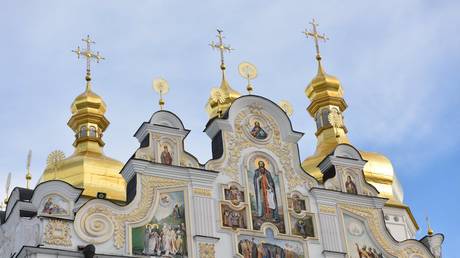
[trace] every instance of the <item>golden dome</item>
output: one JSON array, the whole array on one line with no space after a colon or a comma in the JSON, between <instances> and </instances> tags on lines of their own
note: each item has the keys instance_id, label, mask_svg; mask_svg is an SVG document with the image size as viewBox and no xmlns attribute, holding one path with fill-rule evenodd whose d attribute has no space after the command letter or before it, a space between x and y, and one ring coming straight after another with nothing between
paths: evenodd
<instances>
[{"instance_id":1,"label":"golden dome","mask_svg":"<svg viewBox=\"0 0 460 258\"><path fill-rule=\"evenodd\" d=\"M76 97L71 106L72 116L68 122L68 126L75 132L74 153L68 157L48 165L44 172L40 181L57 180L61 180L69 183L76 187L84 188L83 195L90 197L97 197L100 192L108 199L119 201L125 201L126 197L126 183L123 177L119 173L124 165L121 162L105 156L103 152L103 147L105 144L102 139L103 133L110 123L104 115L106 111L106 104L102 99L90 89L90 81L88 80L85 92Z\"/></svg>"},{"instance_id":2,"label":"golden dome","mask_svg":"<svg viewBox=\"0 0 460 258\"><path fill-rule=\"evenodd\" d=\"M206 105L206 110L208 113L210 119L225 113L233 102L235 100L241 96L241 94L232 88L227 81L225 77L224 68L222 70L222 80L221 84L219 88L214 88L210 95L210 96Z\"/></svg>"},{"instance_id":3,"label":"golden dome","mask_svg":"<svg viewBox=\"0 0 460 258\"><path fill-rule=\"evenodd\" d=\"M332 152L338 144L345 143L350 143L347 134L347 129L343 121L343 112L348 107L343 97L343 91L340 82L336 77L326 74L322 68L320 58L318 61L318 72L314 79L310 82L305 91L306 96L312 101L307 109L311 116L315 119L317 127L316 135L317 139L317 144L315 153L311 156L306 158L302 163L302 167L310 174L320 181L322 180L322 174L317 166L324 158ZM372 152L359 151L363 158L367 162L363 168L366 181L373 185L380 193L381 197L389 198L393 202L402 203L403 199L402 187L400 185L389 159L380 154Z\"/></svg>"}]
</instances>

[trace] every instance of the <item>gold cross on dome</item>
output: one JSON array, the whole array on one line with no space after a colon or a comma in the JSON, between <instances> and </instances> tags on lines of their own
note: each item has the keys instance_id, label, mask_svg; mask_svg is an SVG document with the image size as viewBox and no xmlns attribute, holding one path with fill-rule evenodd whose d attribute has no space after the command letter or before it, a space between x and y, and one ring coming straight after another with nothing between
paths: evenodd
<instances>
[{"instance_id":1,"label":"gold cross on dome","mask_svg":"<svg viewBox=\"0 0 460 258\"><path fill-rule=\"evenodd\" d=\"M316 19L311 19L313 20L309 23L312 25L312 31L308 31L306 28L304 32L303 32L307 37L308 38L312 37L315 43L316 53L316 57L318 61L321 60L320 50L319 49L319 45L318 41L321 40L325 42L330 39L323 33L324 34L319 34L317 30L317 27L320 25L314 20Z\"/></svg>"},{"instance_id":2,"label":"gold cross on dome","mask_svg":"<svg viewBox=\"0 0 460 258\"><path fill-rule=\"evenodd\" d=\"M225 38L222 33L223 33L223 30L217 29L218 34L217 35L218 40L219 40L218 44L214 43L214 41L212 41L209 45L214 49L218 49L220 52L221 64L220 68L223 70L225 70L224 56L224 52L226 51L230 52L234 49L229 46L231 45L224 45L223 40Z\"/></svg>"},{"instance_id":3,"label":"gold cross on dome","mask_svg":"<svg viewBox=\"0 0 460 258\"><path fill-rule=\"evenodd\" d=\"M87 59L86 60L86 80L88 83L91 79L91 60L95 59L98 64L100 60L105 60L105 58L101 56L99 52L94 53L91 49L91 44L95 44L95 41L91 40L89 35L87 35L87 37L81 40L86 43L86 49L82 49L78 46L76 50L72 50L72 52L76 53L79 59L81 55L82 56Z\"/></svg>"}]
</instances>

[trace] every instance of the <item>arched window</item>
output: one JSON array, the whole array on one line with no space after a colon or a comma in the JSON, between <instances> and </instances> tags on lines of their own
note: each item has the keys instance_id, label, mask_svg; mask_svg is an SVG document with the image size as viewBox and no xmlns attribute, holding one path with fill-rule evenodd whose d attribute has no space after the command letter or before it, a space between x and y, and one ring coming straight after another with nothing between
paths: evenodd
<instances>
[{"instance_id":1,"label":"arched window","mask_svg":"<svg viewBox=\"0 0 460 258\"><path fill-rule=\"evenodd\" d=\"M87 136L87 127L86 126L82 126L80 130L80 137L83 137Z\"/></svg>"},{"instance_id":2,"label":"arched window","mask_svg":"<svg viewBox=\"0 0 460 258\"><path fill-rule=\"evenodd\" d=\"M90 128L89 135L91 137L96 137L96 127L95 126L91 126Z\"/></svg>"}]
</instances>

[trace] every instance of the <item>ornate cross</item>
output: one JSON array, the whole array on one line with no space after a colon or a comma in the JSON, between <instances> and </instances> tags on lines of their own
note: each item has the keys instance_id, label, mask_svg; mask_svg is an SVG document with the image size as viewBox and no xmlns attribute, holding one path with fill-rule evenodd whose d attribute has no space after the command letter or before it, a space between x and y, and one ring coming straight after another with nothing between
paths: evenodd
<instances>
[{"instance_id":1,"label":"ornate cross","mask_svg":"<svg viewBox=\"0 0 460 258\"><path fill-rule=\"evenodd\" d=\"M212 41L209 45L214 49L218 49L220 52L221 62L221 66L219 67L223 70L225 70L224 56L224 52L226 51L230 52L234 49L229 46L231 45L224 45L223 40L224 36L222 34L223 30L217 29L218 34L217 35L218 40L219 38L219 43L217 44Z\"/></svg>"},{"instance_id":2,"label":"ornate cross","mask_svg":"<svg viewBox=\"0 0 460 258\"><path fill-rule=\"evenodd\" d=\"M87 35L87 37L81 40L86 43L86 49L81 50L79 46L78 46L76 50L72 50L72 52L76 53L79 59L81 55L82 56L86 58L86 76L85 78L87 82L91 81L91 72L90 67L92 58L93 60L94 58L98 64L100 60L105 60L105 58L101 56L99 52L94 53L91 49L91 44L96 44L94 43L96 42L91 40L89 35ZM88 85L87 83L87 87L89 87Z\"/></svg>"},{"instance_id":3,"label":"ornate cross","mask_svg":"<svg viewBox=\"0 0 460 258\"><path fill-rule=\"evenodd\" d=\"M316 58L318 61L322 59L321 58L318 41L321 40L326 41L330 39L323 33L324 34L319 34L317 30L317 28L319 25L320 24L316 23L315 19L311 19L313 20L309 23L312 25L312 31L308 31L306 28L304 32L303 32L307 37L308 38L312 37L315 43L316 53Z\"/></svg>"}]
</instances>

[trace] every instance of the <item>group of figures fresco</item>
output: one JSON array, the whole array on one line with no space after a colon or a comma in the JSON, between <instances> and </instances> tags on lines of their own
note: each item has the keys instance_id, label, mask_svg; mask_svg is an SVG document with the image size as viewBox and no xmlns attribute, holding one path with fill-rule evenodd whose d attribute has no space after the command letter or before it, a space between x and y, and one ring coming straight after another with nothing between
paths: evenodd
<instances>
[{"instance_id":1,"label":"group of figures fresco","mask_svg":"<svg viewBox=\"0 0 460 258\"><path fill-rule=\"evenodd\" d=\"M238 253L245 258L305 258L303 248L301 244L297 242L278 239L273 239L273 233L271 230L267 230L267 237L240 236L238 239Z\"/></svg>"},{"instance_id":2,"label":"group of figures fresco","mask_svg":"<svg viewBox=\"0 0 460 258\"><path fill-rule=\"evenodd\" d=\"M236 210L232 209L229 205L223 204L222 207L222 218L223 226L235 228L246 228L246 214L245 209L240 210Z\"/></svg>"},{"instance_id":3,"label":"group of figures fresco","mask_svg":"<svg viewBox=\"0 0 460 258\"><path fill-rule=\"evenodd\" d=\"M185 212L184 192L180 192L163 193L160 197L159 205L153 217L149 223L141 227L133 228L132 231L132 253L136 255L146 255L152 257L172 257L176 258L183 257L187 257L187 234Z\"/></svg>"},{"instance_id":4,"label":"group of figures fresco","mask_svg":"<svg viewBox=\"0 0 460 258\"><path fill-rule=\"evenodd\" d=\"M272 171L271 170L273 166L271 166L268 160L262 157L256 157L250 164L249 172L247 172L249 181L250 183L248 189L249 189L252 215L253 226L255 230L259 230L264 222L268 222L277 226L280 232L284 233L285 229L283 211L281 201L279 176Z\"/></svg>"},{"instance_id":5,"label":"group of figures fresco","mask_svg":"<svg viewBox=\"0 0 460 258\"><path fill-rule=\"evenodd\" d=\"M347 246L350 258L383 258L387 257L377 248L366 229L365 225L362 221L355 218L346 214L345 213L344 218L346 232Z\"/></svg>"},{"instance_id":6,"label":"group of figures fresco","mask_svg":"<svg viewBox=\"0 0 460 258\"><path fill-rule=\"evenodd\" d=\"M66 201L61 197L56 195L52 196L47 197L42 209L41 213L43 214L50 215L67 215L68 213L68 205Z\"/></svg>"}]
</instances>

